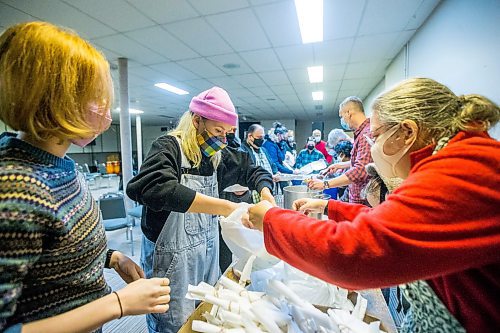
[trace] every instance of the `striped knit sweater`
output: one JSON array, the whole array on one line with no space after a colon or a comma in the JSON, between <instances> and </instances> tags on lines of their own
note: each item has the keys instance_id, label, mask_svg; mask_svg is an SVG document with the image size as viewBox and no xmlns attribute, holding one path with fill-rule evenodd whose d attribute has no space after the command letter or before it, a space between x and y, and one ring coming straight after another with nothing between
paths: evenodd
<instances>
[{"instance_id":1,"label":"striped knit sweater","mask_svg":"<svg viewBox=\"0 0 500 333\"><path fill-rule=\"evenodd\" d=\"M68 158L59 158L16 138L14 134L6 133L0 135L0 331L17 323L24 323L53 316L73 309L101 297L110 291L103 277L106 243L105 233L99 217L98 209L84 182L76 172L74 162Z\"/></svg>"}]
</instances>

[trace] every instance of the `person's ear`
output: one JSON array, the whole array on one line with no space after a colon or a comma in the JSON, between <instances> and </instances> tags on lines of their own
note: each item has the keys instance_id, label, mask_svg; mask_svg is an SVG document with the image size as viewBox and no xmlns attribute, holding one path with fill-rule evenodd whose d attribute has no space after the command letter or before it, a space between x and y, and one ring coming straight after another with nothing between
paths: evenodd
<instances>
[{"instance_id":1,"label":"person's ear","mask_svg":"<svg viewBox=\"0 0 500 333\"><path fill-rule=\"evenodd\" d=\"M200 127L201 119L199 115L194 115L192 119L193 126L198 130Z\"/></svg>"},{"instance_id":2,"label":"person's ear","mask_svg":"<svg viewBox=\"0 0 500 333\"><path fill-rule=\"evenodd\" d=\"M411 144L416 141L416 138L418 134L418 126L415 121L411 120L404 120L401 124L401 131L405 145L407 145Z\"/></svg>"}]
</instances>

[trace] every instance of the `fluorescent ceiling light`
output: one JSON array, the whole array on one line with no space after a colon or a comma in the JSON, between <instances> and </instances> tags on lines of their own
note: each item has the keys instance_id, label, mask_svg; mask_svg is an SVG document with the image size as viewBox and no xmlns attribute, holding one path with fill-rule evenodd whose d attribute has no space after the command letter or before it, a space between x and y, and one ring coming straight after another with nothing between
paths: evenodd
<instances>
[{"instance_id":1,"label":"fluorescent ceiling light","mask_svg":"<svg viewBox=\"0 0 500 333\"><path fill-rule=\"evenodd\" d=\"M132 114L143 114L144 112L144 111L136 109L129 108L129 113ZM120 108L116 108L115 111L116 112L120 112Z\"/></svg>"},{"instance_id":2,"label":"fluorescent ceiling light","mask_svg":"<svg viewBox=\"0 0 500 333\"><path fill-rule=\"evenodd\" d=\"M312 92L312 94L313 100L318 101L323 100L323 91L314 91L316 92Z\"/></svg>"},{"instance_id":3,"label":"fluorescent ceiling light","mask_svg":"<svg viewBox=\"0 0 500 333\"><path fill-rule=\"evenodd\" d=\"M189 94L189 92L168 84L166 83L156 83L155 86L157 87L168 91L179 95L184 95Z\"/></svg>"},{"instance_id":4,"label":"fluorescent ceiling light","mask_svg":"<svg viewBox=\"0 0 500 333\"><path fill-rule=\"evenodd\" d=\"M323 82L323 66L313 66L307 68L309 77L310 83L319 83Z\"/></svg>"},{"instance_id":5,"label":"fluorescent ceiling light","mask_svg":"<svg viewBox=\"0 0 500 333\"><path fill-rule=\"evenodd\" d=\"M301 33L302 41L304 44L308 43L319 42L323 41L323 0L295 0L295 5L300 29Z\"/></svg>"}]
</instances>

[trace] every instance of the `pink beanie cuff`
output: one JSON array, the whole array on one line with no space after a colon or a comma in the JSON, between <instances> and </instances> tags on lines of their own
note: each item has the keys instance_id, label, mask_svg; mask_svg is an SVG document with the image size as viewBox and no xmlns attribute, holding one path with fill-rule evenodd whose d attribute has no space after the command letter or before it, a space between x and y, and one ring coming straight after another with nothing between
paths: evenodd
<instances>
[{"instance_id":1,"label":"pink beanie cuff","mask_svg":"<svg viewBox=\"0 0 500 333\"><path fill-rule=\"evenodd\" d=\"M207 90L192 98L189 108L192 112L199 115L204 118L225 123L233 126L237 126L238 120L234 105L226 91L223 89L218 87L214 87L208 90Z\"/></svg>"}]
</instances>

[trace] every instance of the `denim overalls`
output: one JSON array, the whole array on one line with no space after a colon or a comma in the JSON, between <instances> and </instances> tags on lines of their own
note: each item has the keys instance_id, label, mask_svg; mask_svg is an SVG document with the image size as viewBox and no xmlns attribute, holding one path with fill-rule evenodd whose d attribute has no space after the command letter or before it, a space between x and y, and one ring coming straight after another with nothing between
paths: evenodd
<instances>
[{"instance_id":1,"label":"denim overalls","mask_svg":"<svg viewBox=\"0 0 500 333\"><path fill-rule=\"evenodd\" d=\"M152 242L143 236L141 256L141 263L147 278L156 277L166 277L170 279L171 299L168 312L161 314L147 314L147 321L149 333L164 332L177 332L195 309L195 301L186 299L188 284L196 285L204 281L214 286L220 275L219 258L218 221L217 216L197 213L185 213L171 212L164 225L156 243ZM182 169L181 184L203 194L214 197L218 197L218 186L216 172L210 176L203 176L191 175L186 173L191 167L181 149L182 159Z\"/></svg>"}]
</instances>

